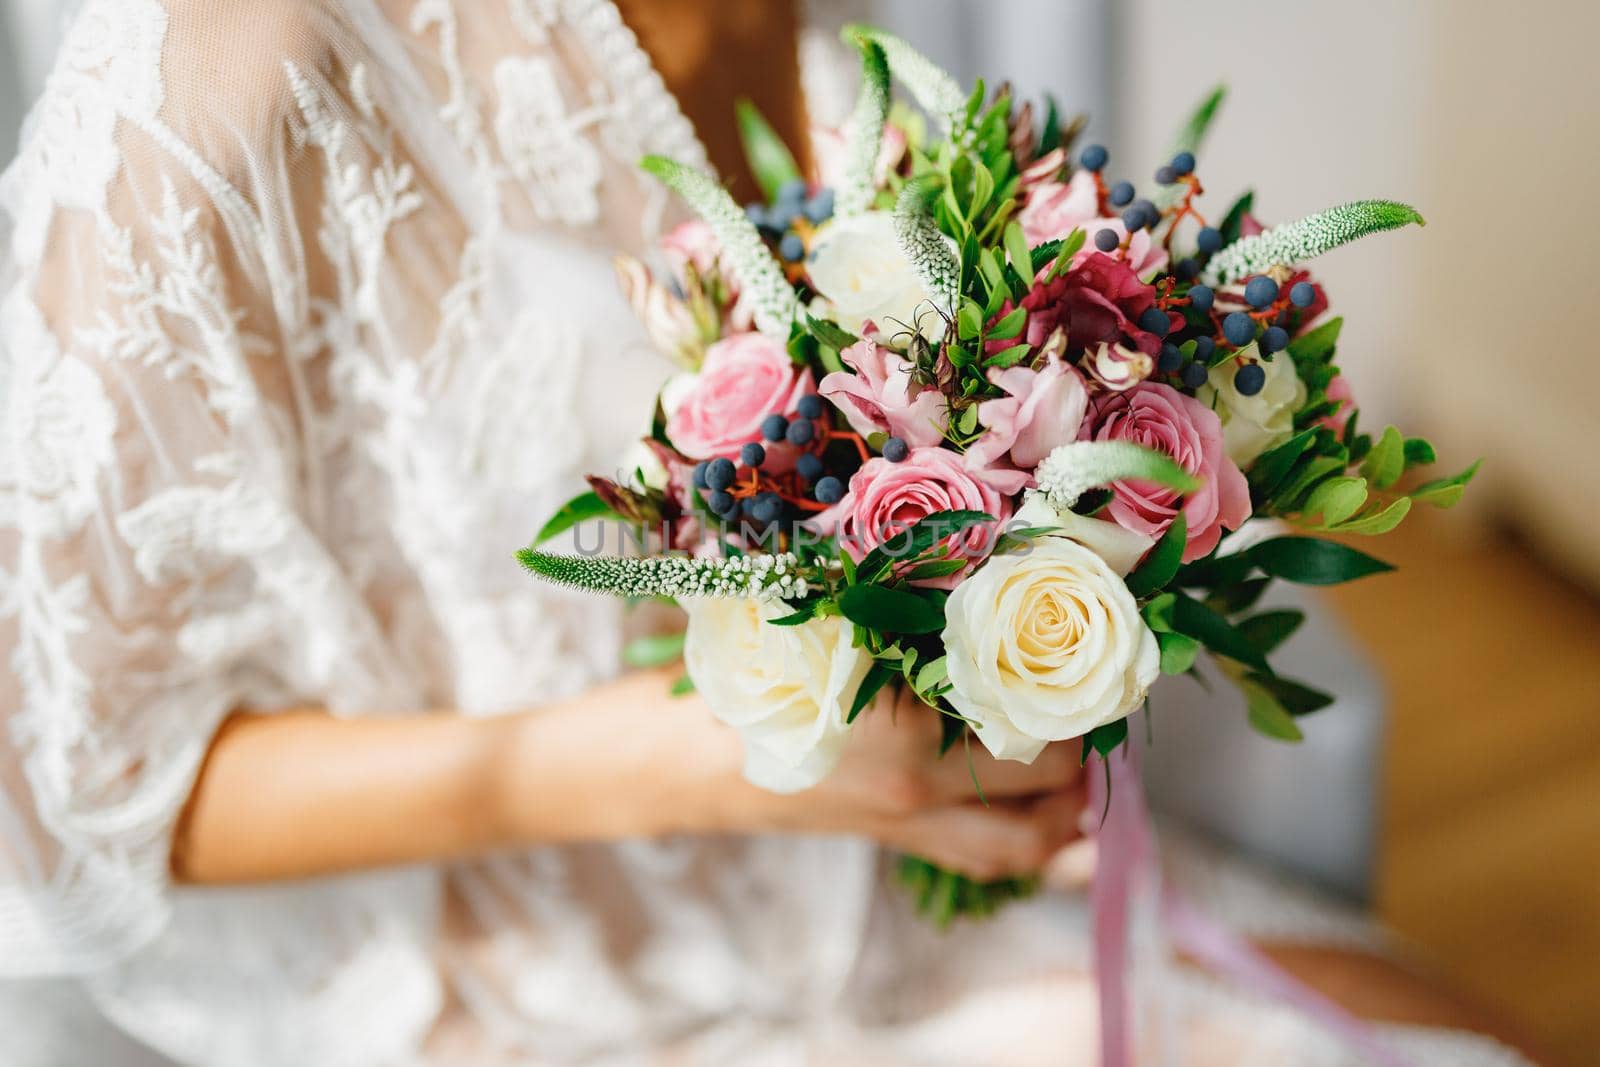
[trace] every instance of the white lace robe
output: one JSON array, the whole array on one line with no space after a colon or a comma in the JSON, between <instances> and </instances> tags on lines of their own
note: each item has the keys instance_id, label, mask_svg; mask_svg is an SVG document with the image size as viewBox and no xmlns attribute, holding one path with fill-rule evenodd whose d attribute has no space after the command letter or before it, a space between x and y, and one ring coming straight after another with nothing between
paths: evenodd
<instances>
[{"instance_id":1,"label":"white lace robe","mask_svg":"<svg viewBox=\"0 0 1600 1067\"><path fill-rule=\"evenodd\" d=\"M1046 899L943 939L924 930L882 886L876 852L849 840L692 841L552 849L444 869L417 869L256 889L174 890L167 877L170 835L216 725L231 709L321 705L340 715L406 714L437 707L489 715L580 690L616 669L621 620L614 605L527 582L510 554L589 472L617 467L668 367L646 347L609 274L610 252L647 254L671 205L633 163L649 151L704 165L704 151L610 2L587 0L89 0L75 22L16 162L0 181L0 656L6 743L0 758L0 974L0 1038L21 1064L355 1065L622 1062L647 1047L678 1063L1086 1062L1093 1016L1079 903ZM1293 1019L1256 1016L1225 1062L1307 1040ZM1215 989L1200 1016L1213 1028L1229 1014Z\"/></svg>"}]
</instances>

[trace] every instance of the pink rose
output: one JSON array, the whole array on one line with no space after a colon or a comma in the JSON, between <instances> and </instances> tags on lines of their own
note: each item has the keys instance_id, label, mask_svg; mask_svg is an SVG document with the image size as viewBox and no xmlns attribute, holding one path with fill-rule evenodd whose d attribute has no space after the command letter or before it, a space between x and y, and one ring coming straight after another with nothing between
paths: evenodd
<instances>
[{"instance_id":1,"label":"pink rose","mask_svg":"<svg viewBox=\"0 0 1600 1067\"><path fill-rule=\"evenodd\" d=\"M864 437L878 431L899 437L912 446L935 446L942 440L946 423L946 402L938 391L913 382L913 365L901 354L876 342L876 327L869 321L865 326L866 337L840 353L840 360L856 373L837 371L823 377L818 392L840 409L853 429Z\"/></svg>"},{"instance_id":2,"label":"pink rose","mask_svg":"<svg viewBox=\"0 0 1600 1067\"><path fill-rule=\"evenodd\" d=\"M1056 447L1077 440L1088 405L1088 393L1079 374L1063 360L1055 357L1038 368L1014 367L989 371L989 381L1010 395L981 402L977 414L986 431L966 450L967 465L976 476L1003 493L1014 494L1033 484L1032 470ZM1010 467L1001 462L1009 456Z\"/></svg>"},{"instance_id":3,"label":"pink rose","mask_svg":"<svg viewBox=\"0 0 1600 1067\"><path fill-rule=\"evenodd\" d=\"M859 561L866 553L931 514L952 510L976 510L988 513L1003 523L1011 515L1010 501L967 471L959 454L939 447L914 448L903 462L893 463L881 457L872 458L852 476L846 496L836 505L810 521L821 532L838 535L841 548ZM949 558L962 558L976 564L992 549L997 531L987 523L944 539ZM920 580L917 584L948 589L957 585L964 571L947 576Z\"/></svg>"},{"instance_id":4,"label":"pink rose","mask_svg":"<svg viewBox=\"0 0 1600 1067\"><path fill-rule=\"evenodd\" d=\"M1347 377L1340 372L1329 382L1325 390L1326 399L1338 403L1336 409L1318 421L1319 425L1327 428L1340 435L1344 434L1349 420L1356 410L1354 393Z\"/></svg>"},{"instance_id":5,"label":"pink rose","mask_svg":"<svg viewBox=\"0 0 1600 1067\"><path fill-rule=\"evenodd\" d=\"M802 371L794 364L782 343L754 332L731 335L709 346L699 373L670 384L663 394L663 404L667 409L667 437L682 454L695 460L737 456L742 445L760 439L760 422L772 413L793 414L801 396L814 391L810 371Z\"/></svg>"},{"instance_id":6,"label":"pink rose","mask_svg":"<svg viewBox=\"0 0 1600 1067\"><path fill-rule=\"evenodd\" d=\"M1252 514L1247 484L1243 475L1226 454L1220 418L1202 403L1163 384L1145 382L1126 392L1105 394L1097 398L1080 437L1085 440L1125 440L1162 451L1203 481L1201 487L1181 501L1189 535L1182 561L1187 562L1204 557L1215 548L1224 529L1236 529ZM1135 479L1114 483L1114 497L1105 512L1123 528L1151 537L1160 537L1178 514L1178 495L1170 489Z\"/></svg>"},{"instance_id":7,"label":"pink rose","mask_svg":"<svg viewBox=\"0 0 1600 1067\"><path fill-rule=\"evenodd\" d=\"M1079 169L1068 182L1042 182L1031 189L1018 218L1029 246L1036 246L1051 240L1066 238L1074 229L1085 228L1087 236L1092 242L1093 231L1087 231L1087 224L1100 214L1098 189L1093 173Z\"/></svg>"}]
</instances>

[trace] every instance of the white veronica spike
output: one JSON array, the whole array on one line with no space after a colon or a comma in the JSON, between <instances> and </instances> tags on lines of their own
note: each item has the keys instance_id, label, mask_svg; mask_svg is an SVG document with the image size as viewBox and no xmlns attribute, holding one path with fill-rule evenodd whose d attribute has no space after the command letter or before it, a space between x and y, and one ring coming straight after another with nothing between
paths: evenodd
<instances>
[{"instance_id":1,"label":"white veronica spike","mask_svg":"<svg viewBox=\"0 0 1600 1067\"><path fill-rule=\"evenodd\" d=\"M894 218L896 236L902 253L913 266L938 309L947 317L953 316L959 297L961 262L946 236L940 231L928 210L927 200L939 186L939 180L929 175L906 183L897 202Z\"/></svg>"},{"instance_id":2,"label":"white veronica spike","mask_svg":"<svg viewBox=\"0 0 1600 1067\"><path fill-rule=\"evenodd\" d=\"M854 24L844 27L843 36L850 43L872 42L882 49L893 75L906 86L924 109L942 122L951 136L959 140L963 130L967 96L953 77L899 37L868 26Z\"/></svg>"},{"instance_id":3,"label":"white veronica spike","mask_svg":"<svg viewBox=\"0 0 1600 1067\"><path fill-rule=\"evenodd\" d=\"M1157 483L1181 492L1191 492L1199 487L1200 482L1165 454L1130 442L1076 442L1057 447L1040 464L1036 471L1037 489L1056 507L1070 508L1089 490L1125 479L1138 479Z\"/></svg>"},{"instance_id":4,"label":"white veronica spike","mask_svg":"<svg viewBox=\"0 0 1600 1067\"><path fill-rule=\"evenodd\" d=\"M839 216L848 217L864 213L871 205L876 192L875 171L890 103L889 73L884 52L878 44L869 40L858 40L862 58L862 82L856 106L848 122L844 177L840 188L836 190L836 211Z\"/></svg>"},{"instance_id":5,"label":"white veronica spike","mask_svg":"<svg viewBox=\"0 0 1600 1067\"><path fill-rule=\"evenodd\" d=\"M552 582L586 591L633 598L664 596L676 598L705 597L751 597L759 599L804 598L809 588L799 569L798 559L791 553L698 559L681 556L649 557L591 557L546 553L530 548L519 551L518 559L529 571Z\"/></svg>"},{"instance_id":6,"label":"white veronica spike","mask_svg":"<svg viewBox=\"0 0 1600 1067\"><path fill-rule=\"evenodd\" d=\"M1225 282L1261 272L1278 265L1289 266L1317 256L1368 234L1399 228L1412 223L1425 224L1422 216L1411 206L1390 200L1364 200L1341 205L1237 241L1217 253L1207 266L1207 278L1215 282Z\"/></svg>"},{"instance_id":7,"label":"white veronica spike","mask_svg":"<svg viewBox=\"0 0 1600 1067\"><path fill-rule=\"evenodd\" d=\"M801 309L792 287L754 225L722 186L701 172L660 156L647 156L639 163L642 168L659 179L682 198L712 229L720 245L728 268L737 280L743 293L752 299L757 326L762 332L786 341L792 324L800 315Z\"/></svg>"}]
</instances>

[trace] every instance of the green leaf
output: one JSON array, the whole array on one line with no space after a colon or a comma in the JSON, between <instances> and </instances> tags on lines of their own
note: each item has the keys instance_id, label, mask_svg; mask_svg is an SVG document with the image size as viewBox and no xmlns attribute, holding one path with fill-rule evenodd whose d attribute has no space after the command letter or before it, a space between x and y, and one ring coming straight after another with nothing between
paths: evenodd
<instances>
[{"instance_id":1,"label":"green leaf","mask_svg":"<svg viewBox=\"0 0 1600 1067\"><path fill-rule=\"evenodd\" d=\"M983 511L953 510L928 515L909 528L890 537L863 557L856 569L862 580L869 582L877 580L895 563L916 560L940 541L963 532L977 524L998 521Z\"/></svg>"},{"instance_id":2,"label":"green leaf","mask_svg":"<svg viewBox=\"0 0 1600 1067\"><path fill-rule=\"evenodd\" d=\"M1081 763L1086 763L1090 752L1098 753L1103 759L1110 757L1113 752L1128 739L1128 720L1124 718L1094 728L1083 736L1082 743Z\"/></svg>"},{"instance_id":3,"label":"green leaf","mask_svg":"<svg viewBox=\"0 0 1600 1067\"><path fill-rule=\"evenodd\" d=\"M540 529L533 542L533 546L538 546L563 533L582 522L604 517L617 517L615 512L592 490L578 495L568 502Z\"/></svg>"},{"instance_id":4,"label":"green leaf","mask_svg":"<svg viewBox=\"0 0 1600 1067\"><path fill-rule=\"evenodd\" d=\"M982 309L975 303L969 300L964 300L960 308L957 319L959 335L963 340L977 338L982 331L983 323L983 316Z\"/></svg>"},{"instance_id":5,"label":"green leaf","mask_svg":"<svg viewBox=\"0 0 1600 1067\"><path fill-rule=\"evenodd\" d=\"M1297 365L1303 363L1324 363L1334 354L1337 341L1342 330L1343 317L1335 317L1291 341L1287 350Z\"/></svg>"},{"instance_id":6,"label":"green leaf","mask_svg":"<svg viewBox=\"0 0 1600 1067\"><path fill-rule=\"evenodd\" d=\"M922 665L917 672L914 687L920 693L925 693L945 683L948 677L948 661L946 656L940 656Z\"/></svg>"},{"instance_id":7,"label":"green leaf","mask_svg":"<svg viewBox=\"0 0 1600 1067\"><path fill-rule=\"evenodd\" d=\"M1312 444L1316 436L1315 429L1301 432L1282 444L1261 455L1251 467L1248 475L1254 497L1259 501L1267 499L1290 472L1296 463Z\"/></svg>"},{"instance_id":8,"label":"green leaf","mask_svg":"<svg viewBox=\"0 0 1600 1067\"><path fill-rule=\"evenodd\" d=\"M1378 488L1387 488L1395 483L1403 472L1405 462L1403 437L1397 428L1391 425L1386 428L1381 436L1374 444L1360 468L1362 473Z\"/></svg>"},{"instance_id":9,"label":"green leaf","mask_svg":"<svg viewBox=\"0 0 1600 1067\"><path fill-rule=\"evenodd\" d=\"M1299 682L1276 676L1268 676L1257 673L1250 673L1246 677L1249 681L1270 693L1284 710L1295 716L1310 714L1329 706L1335 701L1333 696Z\"/></svg>"},{"instance_id":10,"label":"green leaf","mask_svg":"<svg viewBox=\"0 0 1600 1067\"><path fill-rule=\"evenodd\" d=\"M893 668L875 660L864 676L856 691L846 718L847 723L853 723L857 716L874 698L883 687L896 673Z\"/></svg>"},{"instance_id":11,"label":"green leaf","mask_svg":"<svg viewBox=\"0 0 1600 1067\"><path fill-rule=\"evenodd\" d=\"M1290 536L1272 539L1253 546L1246 554L1251 562L1271 576L1306 585L1331 585L1394 569L1391 565L1336 542L1315 538Z\"/></svg>"},{"instance_id":12,"label":"green leaf","mask_svg":"<svg viewBox=\"0 0 1600 1067\"><path fill-rule=\"evenodd\" d=\"M623 661L629 667L643 669L658 667L677 661L682 656L685 638L684 633L643 636L630 641L624 648L622 655Z\"/></svg>"},{"instance_id":13,"label":"green leaf","mask_svg":"<svg viewBox=\"0 0 1600 1067\"><path fill-rule=\"evenodd\" d=\"M873 631L908 634L933 633L943 629L945 620L942 604L926 595L870 584L860 584L848 587L839 598L840 612L856 624Z\"/></svg>"},{"instance_id":14,"label":"green leaf","mask_svg":"<svg viewBox=\"0 0 1600 1067\"><path fill-rule=\"evenodd\" d=\"M988 340L1009 340L1019 336L1026 322L1027 316L1027 309L1019 306L999 320L994 325L985 335Z\"/></svg>"},{"instance_id":15,"label":"green leaf","mask_svg":"<svg viewBox=\"0 0 1600 1067\"><path fill-rule=\"evenodd\" d=\"M1032 254L1021 226L1018 222L1013 221L1007 224L1003 232L1003 242L1011 264L1025 281L1031 281L1034 275Z\"/></svg>"},{"instance_id":16,"label":"green leaf","mask_svg":"<svg viewBox=\"0 0 1600 1067\"><path fill-rule=\"evenodd\" d=\"M1164 588L1176 575L1187 541L1186 517L1180 510L1171 525L1138 566L1125 578L1128 591L1137 599L1142 599Z\"/></svg>"},{"instance_id":17,"label":"green leaf","mask_svg":"<svg viewBox=\"0 0 1600 1067\"><path fill-rule=\"evenodd\" d=\"M1439 508L1449 508L1459 501L1464 493L1466 485L1471 482L1482 463L1481 458L1464 471L1456 475L1428 482L1418 488L1410 494L1412 500L1429 504Z\"/></svg>"},{"instance_id":18,"label":"green leaf","mask_svg":"<svg viewBox=\"0 0 1600 1067\"><path fill-rule=\"evenodd\" d=\"M1374 536L1389 532L1399 525L1409 512L1413 501L1407 497L1401 497L1392 501L1386 506L1369 514L1344 522L1336 527L1338 532Z\"/></svg>"},{"instance_id":19,"label":"green leaf","mask_svg":"<svg viewBox=\"0 0 1600 1067\"><path fill-rule=\"evenodd\" d=\"M1087 239L1084 230L1080 228L1074 230L1064 239L1060 243L1057 253L1047 277L1046 281L1052 280L1060 274L1066 271L1070 265L1074 256L1082 249Z\"/></svg>"},{"instance_id":20,"label":"green leaf","mask_svg":"<svg viewBox=\"0 0 1600 1067\"><path fill-rule=\"evenodd\" d=\"M808 314L805 317L807 329L821 343L838 351L842 351L857 343L860 338L829 320L819 319Z\"/></svg>"},{"instance_id":21,"label":"green leaf","mask_svg":"<svg viewBox=\"0 0 1600 1067\"><path fill-rule=\"evenodd\" d=\"M1284 609L1259 613L1237 623L1237 628L1247 641L1266 656L1276 649L1303 624L1306 616L1303 612L1291 609Z\"/></svg>"},{"instance_id":22,"label":"green leaf","mask_svg":"<svg viewBox=\"0 0 1600 1067\"><path fill-rule=\"evenodd\" d=\"M792 614L769 620L771 625L786 627L801 625L815 617L819 607L824 602L820 600L813 600L802 603Z\"/></svg>"},{"instance_id":23,"label":"green leaf","mask_svg":"<svg viewBox=\"0 0 1600 1067\"><path fill-rule=\"evenodd\" d=\"M1404 443L1405 465L1408 469L1415 466L1431 465L1437 461L1437 453L1431 442L1424 438L1407 438Z\"/></svg>"},{"instance_id":24,"label":"green leaf","mask_svg":"<svg viewBox=\"0 0 1600 1067\"><path fill-rule=\"evenodd\" d=\"M988 357L984 361L984 366L1002 369L1016 365L1026 358L1033 351L1033 345L1022 343L1003 349Z\"/></svg>"},{"instance_id":25,"label":"green leaf","mask_svg":"<svg viewBox=\"0 0 1600 1067\"><path fill-rule=\"evenodd\" d=\"M1272 693L1259 684L1248 679L1240 680L1239 686L1246 698L1249 724L1257 731L1272 739L1297 742L1303 740L1304 735L1292 716Z\"/></svg>"},{"instance_id":26,"label":"green leaf","mask_svg":"<svg viewBox=\"0 0 1600 1067\"><path fill-rule=\"evenodd\" d=\"M695 685L690 675L684 674L675 680L669 688L669 695L673 697L680 697L685 696L695 691Z\"/></svg>"},{"instance_id":27,"label":"green leaf","mask_svg":"<svg viewBox=\"0 0 1600 1067\"><path fill-rule=\"evenodd\" d=\"M1225 246L1230 245L1239 240L1245 215L1253 210L1253 191L1247 191L1230 206L1218 228Z\"/></svg>"},{"instance_id":28,"label":"green leaf","mask_svg":"<svg viewBox=\"0 0 1600 1067\"><path fill-rule=\"evenodd\" d=\"M1160 652L1160 671L1166 675L1181 675L1190 670L1194 664L1201 646L1197 640L1184 634L1165 632L1156 634Z\"/></svg>"},{"instance_id":29,"label":"green leaf","mask_svg":"<svg viewBox=\"0 0 1600 1067\"><path fill-rule=\"evenodd\" d=\"M1173 607L1172 630L1196 639L1210 651L1269 673L1270 669L1262 653L1237 629L1225 619L1198 601L1186 595L1178 594Z\"/></svg>"},{"instance_id":30,"label":"green leaf","mask_svg":"<svg viewBox=\"0 0 1600 1067\"><path fill-rule=\"evenodd\" d=\"M960 572L970 564L965 559L952 559L948 560L936 560L917 564L900 576L902 580L911 582L943 577Z\"/></svg>"},{"instance_id":31,"label":"green leaf","mask_svg":"<svg viewBox=\"0 0 1600 1067\"><path fill-rule=\"evenodd\" d=\"M1158 634L1162 633L1173 632L1177 597L1177 593L1167 592L1154 597L1145 604L1141 610L1141 615L1150 629Z\"/></svg>"},{"instance_id":32,"label":"green leaf","mask_svg":"<svg viewBox=\"0 0 1600 1067\"><path fill-rule=\"evenodd\" d=\"M1274 266L1297 264L1367 235L1425 222L1412 206L1390 200L1363 200L1340 205L1234 242L1212 257L1206 268L1208 278L1224 282L1267 270Z\"/></svg>"},{"instance_id":33,"label":"green leaf","mask_svg":"<svg viewBox=\"0 0 1600 1067\"><path fill-rule=\"evenodd\" d=\"M1206 599L1207 606L1221 614L1228 615L1250 608L1259 600L1274 579L1267 577L1255 577L1236 581L1221 585L1211 590Z\"/></svg>"},{"instance_id":34,"label":"green leaf","mask_svg":"<svg viewBox=\"0 0 1600 1067\"><path fill-rule=\"evenodd\" d=\"M1174 139L1171 154L1175 155L1185 151L1197 154L1204 142L1205 137L1227 94L1227 86L1219 83L1200 101Z\"/></svg>"},{"instance_id":35,"label":"green leaf","mask_svg":"<svg viewBox=\"0 0 1600 1067\"><path fill-rule=\"evenodd\" d=\"M748 163L767 201L771 202L776 198L779 188L787 182L801 180L801 173L792 154L775 131L749 99L741 97L735 102L735 113L743 149Z\"/></svg>"},{"instance_id":36,"label":"green leaf","mask_svg":"<svg viewBox=\"0 0 1600 1067\"><path fill-rule=\"evenodd\" d=\"M1356 513L1365 504L1368 497L1367 483L1363 478L1351 476L1341 476L1328 479L1320 484L1311 492L1303 509L1306 513L1320 515L1325 526L1337 525Z\"/></svg>"}]
</instances>

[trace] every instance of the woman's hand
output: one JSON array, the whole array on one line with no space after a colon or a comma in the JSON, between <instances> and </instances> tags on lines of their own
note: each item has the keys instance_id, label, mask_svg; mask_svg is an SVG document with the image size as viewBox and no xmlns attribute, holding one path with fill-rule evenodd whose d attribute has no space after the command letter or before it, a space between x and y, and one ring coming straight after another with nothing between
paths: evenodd
<instances>
[{"instance_id":1,"label":"woman's hand","mask_svg":"<svg viewBox=\"0 0 1600 1067\"><path fill-rule=\"evenodd\" d=\"M1082 799L1074 745L1051 746L1032 766L996 762L976 748L938 758L938 715L908 696L884 697L861 715L839 769L816 788L791 796L776 796L743 781L740 740L695 697L672 698L667 691L675 671L636 673L528 714L472 718L451 713L345 721L318 709L235 715L217 735L173 839L172 869L180 880L205 883L278 880L570 842L617 840L677 833L813 832L861 834L982 880L1035 871L1074 834ZM975 771L992 806L980 803L970 775Z\"/></svg>"},{"instance_id":2,"label":"woman's hand","mask_svg":"<svg viewBox=\"0 0 1600 1067\"><path fill-rule=\"evenodd\" d=\"M905 690L895 695L885 694L858 719L838 769L816 787L788 797L766 794L741 782L727 786L723 801L734 806L727 823L734 829L850 833L868 836L896 850L916 855L974 879L987 880L1039 872L1060 849L1079 835L1079 819L1085 800L1076 744L1050 745L1032 765L995 760L979 746L955 749L939 758L940 725L937 714ZM980 801L974 777L989 804Z\"/></svg>"}]
</instances>

